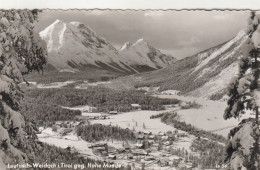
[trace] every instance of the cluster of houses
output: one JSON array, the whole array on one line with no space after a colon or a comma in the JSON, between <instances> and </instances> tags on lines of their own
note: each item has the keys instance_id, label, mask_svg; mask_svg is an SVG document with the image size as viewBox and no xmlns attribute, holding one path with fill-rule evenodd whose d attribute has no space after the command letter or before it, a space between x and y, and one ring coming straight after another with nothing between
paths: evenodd
<instances>
[{"instance_id":1,"label":"cluster of houses","mask_svg":"<svg viewBox=\"0 0 260 170\"><path fill-rule=\"evenodd\" d=\"M108 116L113 115L117 115L119 112L117 110L114 110L110 111L106 113L101 112L100 114L101 114L100 116L94 115L96 116L90 116L91 114L87 116L83 116L86 117L90 120L98 120L96 119L100 120L109 119L111 118ZM82 109L83 112L92 113L97 111L97 108L95 107L91 107L90 106L86 107L83 111ZM137 104L131 104L132 111L133 110L141 110L141 105Z\"/></svg>"},{"instance_id":2,"label":"cluster of houses","mask_svg":"<svg viewBox=\"0 0 260 170\"><path fill-rule=\"evenodd\" d=\"M158 140L156 141L161 141L163 145L169 146L176 138L176 134L174 134L171 132L170 131L165 133L164 132L160 132L156 135L154 135L150 132L149 131L146 131L142 132L138 132L137 137L137 142L136 146L142 148L143 148L143 145L142 146L140 145L145 143L143 142L147 141L149 145L153 145L157 146L156 145L155 141ZM158 143L157 144L158 146Z\"/></svg>"},{"instance_id":3,"label":"cluster of houses","mask_svg":"<svg viewBox=\"0 0 260 170\"><path fill-rule=\"evenodd\" d=\"M80 124L80 122L78 121L56 121L54 125L52 126L52 130L58 132L60 132L58 133L62 136L64 136L69 133L73 131L74 128Z\"/></svg>"},{"instance_id":4,"label":"cluster of houses","mask_svg":"<svg viewBox=\"0 0 260 170\"><path fill-rule=\"evenodd\" d=\"M176 140L177 135L176 133L168 132L165 133L161 132L155 135L148 131L140 132L140 131L136 133L137 139L136 143L134 144L125 143L122 148L113 148L108 146L107 143L102 143L92 144L87 147L94 149L93 150L93 152L97 154L105 157L108 159L114 160L119 158L120 159L125 159L129 160L133 159L137 157L142 158L146 161L158 161L161 165L165 166L169 165L169 160L168 162L166 158L159 158L155 156L153 156L151 152L159 150L158 149L158 147L167 146L173 145L172 144L174 140Z\"/></svg>"},{"instance_id":5,"label":"cluster of houses","mask_svg":"<svg viewBox=\"0 0 260 170\"><path fill-rule=\"evenodd\" d=\"M91 120L101 120L110 119L110 117L109 116L104 114L105 115L97 116L88 116L88 119Z\"/></svg>"},{"instance_id":6,"label":"cluster of houses","mask_svg":"<svg viewBox=\"0 0 260 170\"><path fill-rule=\"evenodd\" d=\"M117 159L117 155L124 153L122 154L128 153L128 155L126 156L132 157L130 156L131 150L131 148L129 144L125 144L123 148L117 148L117 149L110 147L108 147L107 143L95 143L97 144L92 144L88 146L89 148L93 149L93 152L101 155L113 160Z\"/></svg>"},{"instance_id":7,"label":"cluster of houses","mask_svg":"<svg viewBox=\"0 0 260 170\"><path fill-rule=\"evenodd\" d=\"M185 136L185 134L181 134L176 131L172 132L172 131L165 132L167 133L161 132L154 134L148 130L146 131L140 131L135 133L136 137L135 143L129 142L131 143L124 143L121 148L115 148L110 146L106 143L93 143L87 146L96 154L103 157L106 159L113 161L114 160L121 160L121 159L125 160L134 161L139 158L146 161L155 162L161 166L173 166L174 164L182 162L181 157L175 160L171 160L166 156L161 156L163 155L157 156L153 154L157 153L161 153L161 154L165 152L163 147L170 147L176 139L176 138ZM73 128L81 123L77 121L71 122L73 121L57 121L55 125L58 129L62 137L68 133L72 132ZM62 128L66 126L68 128Z\"/></svg>"},{"instance_id":8,"label":"cluster of houses","mask_svg":"<svg viewBox=\"0 0 260 170\"><path fill-rule=\"evenodd\" d=\"M134 104L136 103L132 104L131 105L131 110L141 110L141 105L139 104ZM114 111L109 111L108 114L111 115L117 115L118 113L118 111L116 110L112 110Z\"/></svg>"}]
</instances>

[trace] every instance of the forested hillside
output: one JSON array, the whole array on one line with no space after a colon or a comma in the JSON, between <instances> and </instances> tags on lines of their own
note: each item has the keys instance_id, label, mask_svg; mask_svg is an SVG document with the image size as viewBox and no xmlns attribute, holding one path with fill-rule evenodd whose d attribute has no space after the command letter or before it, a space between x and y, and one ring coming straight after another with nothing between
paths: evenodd
<instances>
[{"instance_id":1,"label":"forested hillside","mask_svg":"<svg viewBox=\"0 0 260 170\"><path fill-rule=\"evenodd\" d=\"M143 91L131 90L122 90L124 91L114 90L110 89L101 87L90 87L86 90L82 89L74 89L70 88L69 91L67 88L53 89L28 89L25 93L27 97L32 99L36 102L42 101L53 104L61 106L65 106L70 107L82 105L89 105L97 108L98 111L102 112L106 112L110 111L115 110L122 112L132 111L131 103L132 104L136 103L141 105L141 110L161 110L165 109L163 105L172 104L176 104L180 101L176 99L163 99L146 95Z\"/></svg>"}]
</instances>

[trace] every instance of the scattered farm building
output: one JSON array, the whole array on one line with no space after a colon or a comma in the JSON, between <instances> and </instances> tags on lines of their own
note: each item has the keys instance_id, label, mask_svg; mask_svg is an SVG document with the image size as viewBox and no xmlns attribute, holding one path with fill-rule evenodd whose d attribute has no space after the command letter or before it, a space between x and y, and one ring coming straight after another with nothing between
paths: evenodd
<instances>
[{"instance_id":1,"label":"scattered farm building","mask_svg":"<svg viewBox=\"0 0 260 170\"><path fill-rule=\"evenodd\" d=\"M132 110L141 110L141 105L137 104L131 104Z\"/></svg>"},{"instance_id":2,"label":"scattered farm building","mask_svg":"<svg viewBox=\"0 0 260 170\"><path fill-rule=\"evenodd\" d=\"M131 148L131 146L127 143L125 144L124 145L124 149L126 150L130 150Z\"/></svg>"},{"instance_id":3,"label":"scattered farm building","mask_svg":"<svg viewBox=\"0 0 260 170\"><path fill-rule=\"evenodd\" d=\"M123 148L118 148L117 151L119 153L125 153L126 150Z\"/></svg>"},{"instance_id":4,"label":"scattered farm building","mask_svg":"<svg viewBox=\"0 0 260 170\"><path fill-rule=\"evenodd\" d=\"M148 139L153 140L155 139L155 136L153 135L149 135Z\"/></svg>"},{"instance_id":5,"label":"scattered farm building","mask_svg":"<svg viewBox=\"0 0 260 170\"><path fill-rule=\"evenodd\" d=\"M152 135L152 132L148 131L144 131L144 135Z\"/></svg>"},{"instance_id":6,"label":"scattered farm building","mask_svg":"<svg viewBox=\"0 0 260 170\"><path fill-rule=\"evenodd\" d=\"M119 113L116 111L109 111L109 114L113 115L117 115Z\"/></svg>"},{"instance_id":7,"label":"scattered farm building","mask_svg":"<svg viewBox=\"0 0 260 170\"><path fill-rule=\"evenodd\" d=\"M111 159L116 160L116 155L111 154L107 156L109 157L107 158Z\"/></svg>"},{"instance_id":8,"label":"scattered farm building","mask_svg":"<svg viewBox=\"0 0 260 170\"><path fill-rule=\"evenodd\" d=\"M142 143L139 143L135 144L135 147L140 149L141 147L142 149L143 145Z\"/></svg>"},{"instance_id":9,"label":"scattered farm building","mask_svg":"<svg viewBox=\"0 0 260 170\"><path fill-rule=\"evenodd\" d=\"M130 154L127 155L127 159L133 159L134 157L133 158L134 155L130 153Z\"/></svg>"}]
</instances>

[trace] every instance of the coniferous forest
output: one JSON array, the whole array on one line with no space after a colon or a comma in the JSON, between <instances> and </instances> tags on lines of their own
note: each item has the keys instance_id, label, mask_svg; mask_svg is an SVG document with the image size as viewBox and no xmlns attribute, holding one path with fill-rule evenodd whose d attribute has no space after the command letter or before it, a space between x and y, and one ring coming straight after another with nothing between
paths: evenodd
<instances>
[{"instance_id":1,"label":"coniferous forest","mask_svg":"<svg viewBox=\"0 0 260 170\"><path fill-rule=\"evenodd\" d=\"M37 127L43 126L46 127L51 127L55 122L56 121L62 121L75 120L76 116L80 116L81 112L78 110L71 110L63 108L61 106L50 103L52 102L42 101L38 101L32 98L25 96L24 100L21 103L21 112L23 112L25 116L25 118L29 121L33 121L35 122Z\"/></svg>"},{"instance_id":2,"label":"coniferous forest","mask_svg":"<svg viewBox=\"0 0 260 170\"><path fill-rule=\"evenodd\" d=\"M131 130L118 127L114 126L109 126L98 124L94 124L92 125L81 125L77 126L76 132L78 136L79 136L83 139L90 142L101 141L103 141L107 139L111 139L127 141L134 141L136 138L135 134Z\"/></svg>"},{"instance_id":3,"label":"coniferous forest","mask_svg":"<svg viewBox=\"0 0 260 170\"><path fill-rule=\"evenodd\" d=\"M121 112L127 112L132 110L131 104L135 104L136 103L140 105L142 110L163 110L165 109L163 105L172 104L176 104L180 101L176 99L163 99L151 96L146 95L143 91L135 90L122 90L122 91L104 88L102 87L90 87L86 90L78 89L74 89L70 88L70 89L65 88L55 89L30 89L25 91L25 96L32 99L36 101L46 102L57 105L70 107L82 105L87 105L97 107L97 111L102 112L106 112L114 110Z\"/></svg>"}]
</instances>

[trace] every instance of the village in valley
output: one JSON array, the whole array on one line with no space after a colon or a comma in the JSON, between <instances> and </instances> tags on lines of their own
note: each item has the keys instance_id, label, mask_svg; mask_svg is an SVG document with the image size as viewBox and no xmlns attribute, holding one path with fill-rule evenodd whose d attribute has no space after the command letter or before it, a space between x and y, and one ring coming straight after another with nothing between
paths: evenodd
<instances>
[{"instance_id":1,"label":"village in valley","mask_svg":"<svg viewBox=\"0 0 260 170\"><path fill-rule=\"evenodd\" d=\"M143 10L104 10L98 9L80 10L70 9L66 10L32 9L0 9L0 170L25 169L40 169L143 170L205 170L209 169L226 170L260 170L260 123L259 118L260 96L260 12L252 10Z\"/></svg>"},{"instance_id":2,"label":"village in valley","mask_svg":"<svg viewBox=\"0 0 260 170\"><path fill-rule=\"evenodd\" d=\"M183 101L178 104L165 105L165 110L157 111L141 110L141 105L134 103L131 104L131 111L122 113L115 110L107 112L98 112L96 107L88 106L63 107L63 108L73 110L80 110L81 115L77 116L76 120L70 121L57 121L50 127L40 127L38 137L43 142L64 148L71 152L77 152L81 155L92 159L99 160L112 164L119 164L126 167L129 166L139 168L145 167L145 169L156 169L160 168L164 169L175 168L191 169L195 167L200 167L199 157L209 151L201 151L194 147L191 143L213 141L212 139L199 135L195 135L181 129L176 128L170 123L162 123L160 119L162 116L167 114L177 116L176 111L184 109L190 109L197 110L202 106L198 105L190 107L195 102ZM97 128L117 127L127 130L127 133L133 133L134 137L132 139L108 138L98 141L93 140L89 142L89 137L79 136L77 128L80 126L97 126ZM155 88L150 88L146 90L149 95L160 95L177 96L177 91L159 93ZM220 144L224 146L224 143Z\"/></svg>"},{"instance_id":3,"label":"village in valley","mask_svg":"<svg viewBox=\"0 0 260 170\"><path fill-rule=\"evenodd\" d=\"M145 124L143 124L143 131L133 131L136 136L136 141L123 141L111 140L99 142L92 142L94 143L87 142L81 148L87 147L91 153L93 159L103 160L106 162L122 164L124 166L129 165L138 167L139 166L144 166L148 168L157 165L160 167L176 167L176 165L180 167L192 167L192 163L189 160L191 157L188 152L185 148L179 148L176 144L181 142L185 142L185 136L187 140L189 134L175 130L164 132L153 133L145 128ZM57 121L51 130L52 135L48 135L48 129L41 129L42 131L38 137L44 141L49 137L56 137L65 140L81 140L80 136L75 137L76 136L75 129L79 125L83 123L91 123L92 120L100 120L98 121L113 119L113 115L122 113L110 112L108 114L104 114L104 113L100 116L90 116L86 118L83 118L79 121L72 122L68 121ZM74 146L69 144L65 148L72 152L77 151ZM73 135L75 139L70 139ZM198 153L192 153L198 156ZM46 134L43 133L47 132Z\"/></svg>"}]
</instances>

